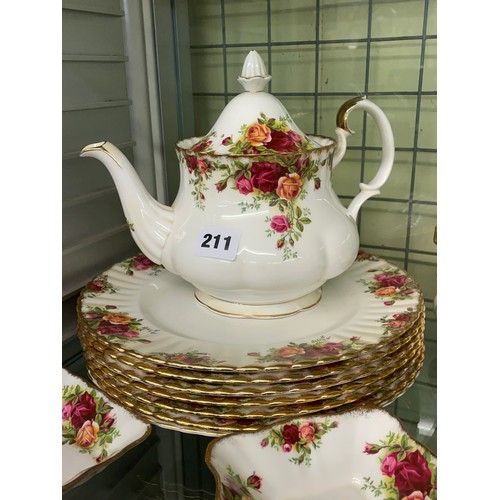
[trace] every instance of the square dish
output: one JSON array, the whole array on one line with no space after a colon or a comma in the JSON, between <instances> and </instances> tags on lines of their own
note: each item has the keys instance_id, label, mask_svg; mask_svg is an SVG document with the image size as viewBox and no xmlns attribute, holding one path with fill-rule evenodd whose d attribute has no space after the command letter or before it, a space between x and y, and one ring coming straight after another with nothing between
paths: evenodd
<instances>
[{"instance_id":1,"label":"square dish","mask_svg":"<svg viewBox=\"0 0 500 500\"><path fill-rule=\"evenodd\" d=\"M217 499L230 500L242 499L281 500L365 500L369 499L414 500L437 500L437 458L432 452L409 436L396 418L386 411L378 408L365 408L340 413L328 412L284 420L272 426L268 426L253 432L232 434L214 439L207 448L206 461L216 480L217 486Z\"/></svg>"},{"instance_id":2,"label":"square dish","mask_svg":"<svg viewBox=\"0 0 500 500\"><path fill-rule=\"evenodd\" d=\"M145 423L127 410L113 402L109 402L109 398L104 393L85 381L66 370L62 368L62 487L63 491L84 481L105 468L110 463L147 438L151 431L151 425Z\"/></svg>"}]
</instances>

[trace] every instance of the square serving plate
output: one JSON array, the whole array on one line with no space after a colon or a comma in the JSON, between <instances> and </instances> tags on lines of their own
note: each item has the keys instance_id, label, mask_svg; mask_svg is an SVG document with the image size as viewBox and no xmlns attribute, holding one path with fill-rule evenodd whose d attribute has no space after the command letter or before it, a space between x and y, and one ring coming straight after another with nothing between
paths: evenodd
<instances>
[{"instance_id":1,"label":"square serving plate","mask_svg":"<svg viewBox=\"0 0 500 500\"><path fill-rule=\"evenodd\" d=\"M62 368L62 487L63 491L88 479L95 474L101 471L108 465L147 438L151 431L151 425L145 423L127 410L113 402L101 391L82 379Z\"/></svg>"},{"instance_id":2,"label":"square serving plate","mask_svg":"<svg viewBox=\"0 0 500 500\"><path fill-rule=\"evenodd\" d=\"M216 480L217 486L217 499L230 500L242 499L249 500L364 500L368 499L415 500L437 500L437 458L432 452L409 436L396 418L386 411L378 408L367 408L338 413L333 412L288 419L253 432L231 434L214 439L207 448L206 461Z\"/></svg>"}]
</instances>

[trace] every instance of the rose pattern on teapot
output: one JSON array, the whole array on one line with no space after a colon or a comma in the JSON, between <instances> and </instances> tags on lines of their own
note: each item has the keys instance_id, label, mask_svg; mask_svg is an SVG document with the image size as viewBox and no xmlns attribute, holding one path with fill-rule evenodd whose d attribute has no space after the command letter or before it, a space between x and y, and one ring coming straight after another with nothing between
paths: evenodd
<instances>
[{"instance_id":1,"label":"rose pattern on teapot","mask_svg":"<svg viewBox=\"0 0 500 500\"><path fill-rule=\"evenodd\" d=\"M265 218L267 236L276 238L276 248L283 251L283 261L299 257L294 247L301 237L306 225L311 224L310 209L303 204L309 189L318 190L322 186L318 171L332 164L333 153L327 155L313 154L314 145L306 138L289 128L290 117L269 118L262 112L258 121L241 127L240 136L235 142L231 136L225 137L222 142L228 149L229 154L224 157L209 155L213 150L213 134L203 137L189 152L180 155L181 163L184 162L190 176L189 183L193 189L191 193L198 208L203 210L205 206L205 193L209 188L210 180L218 193L231 188L251 200L238 202L242 213L260 209L262 204L275 208L276 214Z\"/></svg>"}]
</instances>

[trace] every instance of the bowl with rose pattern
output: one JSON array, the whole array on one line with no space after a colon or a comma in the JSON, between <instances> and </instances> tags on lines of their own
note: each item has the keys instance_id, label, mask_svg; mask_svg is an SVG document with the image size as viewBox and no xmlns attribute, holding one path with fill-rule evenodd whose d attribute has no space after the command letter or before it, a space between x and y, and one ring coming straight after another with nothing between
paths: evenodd
<instances>
[{"instance_id":1,"label":"bowl with rose pattern","mask_svg":"<svg viewBox=\"0 0 500 500\"><path fill-rule=\"evenodd\" d=\"M207 449L205 460L216 480L216 498L222 500L250 499L275 500L341 500L374 499L409 500L437 500L437 456L423 445L409 436L397 419L385 410L374 408L364 408L342 412L329 412L288 419L252 432L230 434L212 440Z\"/></svg>"}]
</instances>

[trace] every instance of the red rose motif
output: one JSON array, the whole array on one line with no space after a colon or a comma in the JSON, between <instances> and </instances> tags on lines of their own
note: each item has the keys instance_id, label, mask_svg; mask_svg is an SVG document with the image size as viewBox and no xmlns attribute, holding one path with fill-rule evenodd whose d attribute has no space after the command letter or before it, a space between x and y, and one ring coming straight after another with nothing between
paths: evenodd
<instances>
[{"instance_id":1,"label":"red rose motif","mask_svg":"<svg viewBox=\"0 0 500 500\"><path fill-rule=\"evenodd\" d=\"M139 255L134 257L133 262L133 267L138 270L145 270L150 268L151 267L156 265L155 262L151 261L149 258L144 255Z\"/></svg>"},{"instance_id":2,"label":"red rose motif","mask_svg":"<svg viewBox=\"0 0 500 500\"><path fill-rule=\"evenodd\" d=\"M365 447L363 451L365 454L369 454L369 455L373 454L377 454L379 450L379 446L378 448L377 446L372 444L366 443Z\"/></svg>"},{"instance_id":3,"label":"red rose motif","mask_svg":"<svg viewBox=\"0 0 500 500\"><path fill-rule=\"evenodd\" d=\"M395 320L400 321L406 322L410 320L411 318L411 316L407 314L394 314L393 316Z\"/></svg>"},{"instance_id":4,"label":"red rose motif","mask_svg":"<svg viewBox=\"0 0 500 500\"><path fill-rule=\"evenodd\" d=\"M280 177L284 176L287 172L286 168L277 163L267 162L254 162L250 168L251 176L251 182L254 188L258 189L264 193L268 193L276 190Z\"/></svg>"},{"instance_id":5,"label":"red rose motif","mask_svg":"<svg viewBox=\"0 0 500 500\"><path fill-rule=\"evenodd\" d=\"M106 284L104 280L100 279L95 279L89 286L89 290L96 292L103 292Z\"/></svg>"},{"instance_id":6,"label":"red rose motif","mask_svg":"<svg viewBox=\"0 0 500 500\"><path fill-rule=\"evenodd\" d=\"M241 194L246 195L252 192L254 188L251 181L243 175L242 175L237 179L236 179L235 183L238 190Z\"/></svg>"},{"instance_id":7,"label":"red rose motif","mask_svg":"<svg viewBox=\"0 0 500 500\"><path fill-rule=\"evenodd\" d=\"M395 482L395 486L398 490L401 496L407 496L416 491L427 493L431 490L432 486L431 481L432 473L427 462L419 450L407 453L405 459L397 463L394 470Z\"/></svg>"},{"instance_id":8,"label":"red rose motif","mask_svg":"<svg viewBox=\"0 0 500 500\"><path fill-rule=\"evenodd\" d=\"M189 174L192 174L194 170L196 170L198 166L198 164L196 156L192 155L187 155L186 159L187 161L187 165Z\"/></svg>"},{"instance_id":9,"label":"red rose motif","mask_svg":"<svg viewBox=\"0 0 500 500\"><path fill-rule=\"evenodd\" d=\"M99 332L103 335L122 335L129 331L129 325L124 324L122 325L117 325L104 321L98 327Z\"/></svg>"},{"instance_id":10,"label":"red rose motif","mask_svg":"<svg viewBox=\"0 0 500 500\"><path fill-rule=\"evenodd\" d=\"M88 420L92 421L96 414L96 404L93 398L90 393L86 392L79 396L77 401L74 406L71 416L71 422L74 427L79 428Z\"/></svg>"},{"instance_id":11,"label":"red rose motif","mask_svg":"<svg viewBox=\"0 0 500 500\"><path fill-rule=\"evenodd\" d=\"M253 488L258 490L261 488L262 484L262 478L258 476L254 472L251 476L247 478L247 485Z\"/></svg>"},{"instance_id":12,"label":"red rose motif","mask_svg":"<svg viewBox=\"0 0 500 500\"><path fill-rule=\"evenodd\" d=\"M231 136L229 136L225 137L222 141L222 145L229 145L231 142Z\"/></svg>"},{"instance_id":13,"label":"red rose motif","mask_svg":"<svg viewBox=\"0 0 500 500\"><path fill-rule=\"evenodd\" d=\"M278 130L276 131L272 131L271 135L271 139L266 145L267 149L272 149L279 152L291 152L298 151L301 143L301 138L295 132L291 131L287 133Z\"/></svg>"},{"instance_id":14,"label":"red rose motif","mask_svg":"<svg viewBox=\"0 0 500 500\"><path fill-rule=\"evenodd\" d=\"M389 276L386 274L382 274L375 276L375 280L380 283L380 287L400 287L405 284L407 279L405 275L397 275Z\"/></svg>"},{"instance_id":15,"label":"red rose motif","mask_svg":"<svg viewBox=\"0 0 500 500\"><path fill-rule=\"evenodd\" d=\"M302 156L296 161L295 166L299 175L301 175L302 171L308 166L309 162L309 158L307 155L303 155L305 156Z\"/></svg>"},{"instance_id":16,"label":"red rose motif","mask_svg":"<svg viewBox=\"0 0 500 500\"><path fill-rule=\"evenodd\" d=\"M299 428L294 424L285 424L282 433L284 439L286 444L292 445L299 441L300 437L299 432Z\"/></svg>"},{"instance_id":17,"label":"red rose motif","mask_svg":"<svg viewBox=\"0 0 500 500\"><path fill-rule=\"evenodd\" d=\"M195 151L200 151L198 152L204 151L210 147L212 143L211 139L207 141L203 141L193 146L192 150Z\"/></svg>"},{"instance_id":18,"label":"red rose motif","mask_svg":"<svg viewBox=\"0 0 500 500\"><path fill-rule=\"evenodd\" d=\"M285 215L278 215L277 216L273 216L270 223L271 228L275 231L279 233L282 233L290 229L290 225Z\"/></svg>"}]
</instances>

